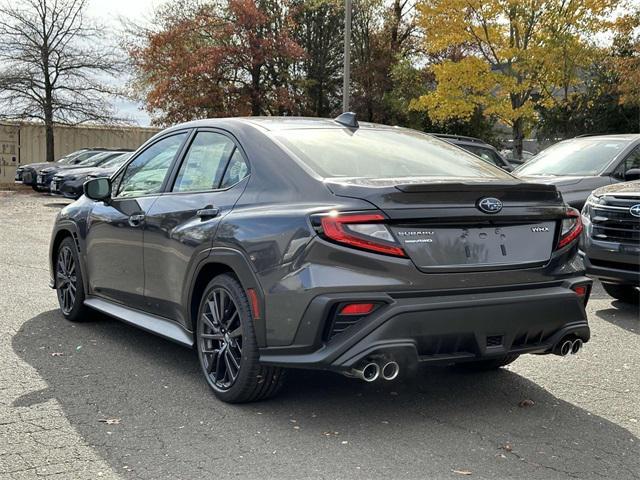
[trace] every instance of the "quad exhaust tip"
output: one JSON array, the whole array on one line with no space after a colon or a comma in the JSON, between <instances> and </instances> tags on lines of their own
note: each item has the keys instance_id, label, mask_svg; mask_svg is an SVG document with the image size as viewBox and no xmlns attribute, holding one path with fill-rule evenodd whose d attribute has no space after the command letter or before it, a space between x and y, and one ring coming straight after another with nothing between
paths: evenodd
<instances>
[{"instance_id":1,"label":"quad exhaust tip","mask_svg":"<svg viewBox=\"0 0 640 480\"><path fill-rule=\"evenodd\" d=\"M381 371L381 375L384 380L390 381L395 379L399 374L399 366L397 362L393 361L389 361L383 365Z\"/></svg>"},{"instance_id":2,"label":"quad exhaust tip","mask_svg":"<svg viewBox=\"0 0 640 480\"><path fill-rule=\"evenodd\" d=\"M579 338L574 340L570 339L566 339L560 342L555 348L553 352L557 355L562 356L566 356L570 354L574 355L578 353L581 349L583 345L583 341Z\"/></svg>"},{"instance_id":3,"label":"quad exhaust tip","mask_svg":"<svg viewBox=\"0 0 640 480\"><path fill-rule=\"evenodd\" d=\"M571 350L571 354L577 354L581 349L583 345L583 341L581 339L577 339L574 341L573 342Z\"/></svg>"},{"instance_id":4,"label":"quad exhaust tip","mask_svg":"<svg viewBox=\"0 0 640 480\"><path fill-rule=\"evenodd\" d=\"M573 343L571 340L567 340L561 343L560 350L559 350L561 356L565 356L569 354L572 350Z\"/></svg>"},{"instance_id":5,"label":"quad exhaust tip","mask_svg":"<svg viewBox=\"0 0 640 480\"><path fill-rule=\"evenodd\" d=\"M373 362L366 364L360 369L356 369L354 372L355 376L367 382L373 382L377 380L380 375L380 368L378 364Z\"/></svg>"},{"instance_id":6,"label":"quad exhaust tip","mask_svg":"<svg viewBox=\"0 0 640 480\"><path fill-rule=\"evenodd\" d=\"M388 381L394 380L398 377L400 369L399 365L396 361L390 360L383 363L379 363L375 361L371 361L362 365L360 368L353 369L347 372L343 372L346 376L358 378L367 382L373 382L381 378Z\"/></svg>"}]
</instances>

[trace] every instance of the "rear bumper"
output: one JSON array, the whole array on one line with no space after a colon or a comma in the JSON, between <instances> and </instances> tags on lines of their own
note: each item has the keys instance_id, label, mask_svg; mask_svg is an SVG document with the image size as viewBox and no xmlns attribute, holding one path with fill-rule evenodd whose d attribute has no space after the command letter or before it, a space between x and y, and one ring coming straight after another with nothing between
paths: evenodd
<instances>
[{"instance_id":1,"label":"rear bumper","mask_svg":"<svg viewBox=\"0 0 640 480\"><path fill-rule=\"evenodd\" d=\"M571 288L577 285L591 285L591 280L586 277L576 277L556 284L473 294L408 296L393 294L335 294L316 297L307 310L301 323L305 328L296 337L298 344L286 347L269 347L261 349L260 358L261 363L290 367L313 368L343 371L353 368L367 358L381 355L392 357L405 364L424 362L445 364L499 357L508 354L534 353L541 354L550 353L553 347L565 336L570 335L587 342L591 336L583 301ZM333 306L340 301L383 301L386 305L343 332L325 342L322 337L327 316Z\"/></svg>"}]
</instances>

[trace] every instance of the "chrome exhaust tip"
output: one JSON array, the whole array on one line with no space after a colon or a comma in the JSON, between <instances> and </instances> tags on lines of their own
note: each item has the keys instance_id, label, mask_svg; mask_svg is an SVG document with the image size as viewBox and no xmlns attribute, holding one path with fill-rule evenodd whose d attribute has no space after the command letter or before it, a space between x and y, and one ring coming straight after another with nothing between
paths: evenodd
<instances>
[{"instance_id":1,"label":"chrome exhaust tip","mask_svg":"<svg viewBox=\"0 0 640 480\"><path fill-rule=\"evenodd\" d=\"M367 382L373 382L379 378L380 374L380 368L378 364L372 362L366 364L361 368L352 370L352 376L359 378Z\"/></svg>"},{"instance_id":2,"label":"chrome exhaust tip","mask_svg":"<svg viewBox=\"0 0 640 480\"><path fill-rule=\"evenodd\" d=\"M575 339L577 340L573 341L571 349L571 354L575 355L576 354L580 351L583 345L583 341L580 339Z\"/></svg>"},{"instance_id":3,"label":"chrome exhaust tip","mask_svg":"<svg viewBox=\"0 0 640 480\"><path fill-rule=\"evenodd\" d=\"M389 361L383 365L381 371L381 375L384 380L390 381L396 379L399 374L400 369L398 363L394 361Z\"/></svg>"},{"instance_id":4,"label":"chrome exhaust tip","mask_svg":"<svg viewBox=\"0 0 640 480\"><path fill-rule=\"evenodd\" d=\"M559 352L560 356L565 356L572 352L573 343L571 340L566 340L560 345Z\"/></svg>"}]
</instances>

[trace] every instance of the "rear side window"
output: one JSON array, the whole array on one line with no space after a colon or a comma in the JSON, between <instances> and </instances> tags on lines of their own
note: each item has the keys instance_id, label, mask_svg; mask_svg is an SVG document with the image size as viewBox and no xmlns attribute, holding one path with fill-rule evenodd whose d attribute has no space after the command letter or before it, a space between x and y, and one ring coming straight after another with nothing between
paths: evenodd
<instances>
[{"instance_id":1,"label":"rear side window","mask_svg":"<svg viewBox=\"0 0 640 480\"><path fill-rule=\"evenodd\" d=\"M490 149L482 147L477 146L465 145L460 146L467 150L485 160L497 166L504 165L497 153Z\"/></svg>"},{"instance_id":2,"label":"rear side window","mask_svg":"<svg viewBox=\"0 0 640 480\"><path fill-rule=\"evenodd\" d=\"M199 132L194 139L180 168L173 188L174 192L204 191L218 188L228 159L235 146L229 138L221 134L210 132Z\"/></svg>"},{"instance_id":3,"label":"rear side window","mask_svg":"<svg viewBox=\"0 0 640 480\"><path fill-rule=\"evenodd\" d=\"M220 188L227 188L241 181L248 173L248 167L239 150L236 148L231 158L228 166L225 172Z\"/></svg>"},{"instance_id":4,"label":"rear side window","mask_svg":"<svg viewBox=\"0 0 640 480\"><path fill-rule=\"evenodd\" d=\"M324 129L295 129L272 132L271 136L289 149L300 160L322 177L401 178L420 176L447 178L503 178L508 179L513 178L500 169L444 141L416 131L401 129L375 129L361 128L357 130L328 128Z\"/></svg>"}]
</instances>

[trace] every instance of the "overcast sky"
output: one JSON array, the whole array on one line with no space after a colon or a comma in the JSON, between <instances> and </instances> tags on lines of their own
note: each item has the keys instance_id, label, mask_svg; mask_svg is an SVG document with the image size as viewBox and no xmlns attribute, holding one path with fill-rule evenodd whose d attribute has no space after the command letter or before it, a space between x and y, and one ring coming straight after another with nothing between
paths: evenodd
<instances>
[{"instance_id":1,"label":"overcast sky","mask_svg":"<svg viewBox=\"0 0 640 480\"><path fill-rule=\"evenodd\" d=\"M106 26L116 29L120 28L120 18L132 19L138 21L149 17L154 8L163 3L165 0L89 0L87 14ZM118 100L113 103L118 116L129 118L133 120L142 126L148 126L150 122L149 116L141 109L141 105L131 102L123 100Z\"/></svg>"},{"instance_id":2,"label":"overcast sky","mask_svg":"<svg viewBox=\"0 0 640 480\"><path fill-rule=\"evenodd\" d=\"M89 0L88 14L108 26L112 25L116 30L120 25L120 18L132 19L138 22L149 17L155 8L169 0ZM147 114L141 110L141 105L131 102L120 100L114 103L118 115L132 119L142 126L148 126L150 120ZM640 5L640 0L630 0L631 5L635 6Z\"/></svg>"}]
</instances>

